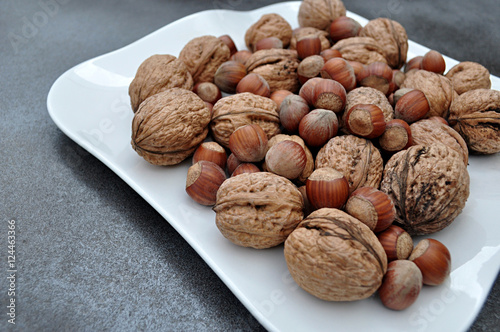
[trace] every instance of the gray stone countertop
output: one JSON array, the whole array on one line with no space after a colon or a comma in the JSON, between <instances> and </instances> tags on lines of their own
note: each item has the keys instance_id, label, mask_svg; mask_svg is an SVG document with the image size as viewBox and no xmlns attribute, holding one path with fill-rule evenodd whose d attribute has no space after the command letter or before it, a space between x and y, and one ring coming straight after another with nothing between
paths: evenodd
<instances>
[{"instance_id":1,"label":"gray stone countertop","mask_svg":"<svg viewBox=\"0 0 500 332\"><path fill-rule=\"evenodd\" d=\"M2 258L0 277L0 330L37 331L256 331L265 330L209 267L163 217L105 165L66 136L49 117L46 100L50 87L61 74L81 62L122 47L182 17L196 12L215 8L249 10L280 1L245 1L239 0L183 1L53 0L25 1L0 0L1 81L0 98L0 152L0 203ZM347 9L369 19L385 15L399 22L407 29L410 39L458 60L469 60L481 63L495 75L500 76L500 33L499 28L500 6L493 0L420 1L398 0L344 0ZM7 308L9 304L7 272L7 226L10 219L16 222L16 326L7 323ZM498 278L479 315L471 327L471 331L499 331L500 282Z\"/></svg>"}]
</instances>

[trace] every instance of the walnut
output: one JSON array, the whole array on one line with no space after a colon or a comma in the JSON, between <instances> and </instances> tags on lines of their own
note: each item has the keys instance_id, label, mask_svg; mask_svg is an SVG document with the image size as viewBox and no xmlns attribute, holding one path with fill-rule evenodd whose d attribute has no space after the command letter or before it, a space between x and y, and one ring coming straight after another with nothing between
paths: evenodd
<instances>
[{"instance_id":1,"label":"walnut","mask_svg":"<svg viewBox=\"0 0 500 332\"><path fill-rule=\"evenodd\" d=\"M345 109L340 126L343 127L343 123L345 122L345 117L348 110L353 106L357 104L372 104L378 106L383 112L385 121L388 122L394 118L394 111L392 106L385 95L380 91L376 89L369 87L359 87L354 89L347 93L346 98L346 104Z\"/></svg>"},{"instance_id":2,"label":"walnut","mask_svg":"<svg viewBox=\"0 0 500 332\"><path fill-rule=\"evenodd\" d=\"M488 89L477 89L463 93L454 100L450 108L449 121L450 125L464 138L469 148L470 152L481 154L492 154L500 152L500 91Z\"/></svg>"},{"instance_id":3,"label":"walnut","mask_svg":"<svg viewBox=\"0 0 500 332\"><path fill-rule=\"evenodd\" d=\"M461 154L465 165L468 165L468 151L467 144L457 131L456 131L449 126L443 123L429 119L422 119L410 125L412 137L413 145L431 145L437 143L442 143L453 149Z\"/></svg>"},{"instance_id":4,"label":"walnut","mask_svg":"<svg viewBox=\"0 0 500 332\"><path fill-rule=\"evenodd\" d=\"M408 48L408 37L405 29L401 24L393 20L386 18L377 18L370 21L360 30L359 37L370 37L376 40L381 47L387 60L387 64L394 69L399 69L406 63Z\"/></svg>"},{"instance_id":5,"label":"walnut","mask_svg":"<svg viewBox=\"0 0 500 332\"><path fill-rule=\"evenodd\" d=\"M461 62L450 69L445 76L450 79L452 83L455 90L459 95L470 90L479 89L490 89L491 87L490 73L485 67L480 64L475 62L465 61L466 62Z\"/></svg>"},{"instance_id":6,"label":"walnut","mask_svg":"<svg viewBox=\"0 0 500 332\"><path fill-rule=\"evenodd\" d=\"M304 141L301 137L296 135L292 135L278 134L270 139L268 142L267 151L273 146L278 143L285 140L291 140L301 145L305 152L307 158L306 165L302 173L296 180L300 183L305 183L305 182L314 169L314 158L311 152L304 142ZM267 167L265 161L262 166L263 170L267 170Z\"/></svg>"},{"instance_id":7,"label":"walnut","mask_svg":"<svg viewBox=\"0 0 500 332\"><path fill-rule=\"evenodd\" d=\"M192 154L196 148L206 137L208 133L208 125L210 121L210 111L205 102L192 91L179 88L173 88L163 92L153 95L140 104L139 108L135 114L132 123L132 138L131 143L134 150L148 162L158 165L171 165L178 164Z\"/></svg>"},{"instance_id":8,"label":"walnut","mask_svg":"<svg viewBox=\"0 0 500 332\"><path fill-rule=\"evenodd\" d=\"M246 67L248 73L255 73L261 75L269 85L271 92L282 90L287 90L293 92L297 92L300 85L297 70L300 62L298 58L297 51L293 50L275 49L269 49L267 50L260 50L252 54L245 63Z\"/></svg>"},{"instance_id":9,"label":"walnut","mask_svg":"<svg viewBox=\"0 0 500 332\"><path fill-rule=\"evenodd\" d=\"M288 179L268 172L258 172L254 173L244 173L230 178L223 182L217 193L216 203L213 209L216 213L216 224L222 235L237 245L260 249L273 247L283 243L288 236L303 218L303 211L304 204L302 195L295 185Z\"/></svg>"},{"instance_id":10,"label":"walnut","mask_svg":"<svg viewBox=\"0 0 500 332\"><path fill-rule=\"evenodd\" d=\"M183 61L189 70L193 78L195 84L201 82L213 82L215 73L221 64L230 59L230 49L222 40L214 36L207 35L192 39L184 46L179 55L179 59Z\"/></svg>"},{"instance_id":11,"label":"walnut","mask_svg":"<svg viewBox=\"0 0 500 332\"><path fill-rule=\"evenodd\" d=\"M292 29L289 23L280 15L275 13L263 14L260 19L248 28L245 34L245 41L246 45L250 51L255 51L255 45L259 40L270 37L275 37L281 40L285 49L289 45L292 37Z\"/></svg>"},{"instance_id":12,"label":"walnut","mask_svg":"<svg viewBox=\"0 0 500 332\"><path fill-rule=\"evenodd\" d=\"M374 294L381 284L384 275L387 269L387 256L382 246L372 231L365 225L357 219L338 209L323 208L313 212L303 220L285 241L284 253L288 268L292 277L304 290L321 299L329 301L352 301L366 298Z\"/></svg>"},{"instance_id":13,"label":"walnut","mask_svg":"<svg viewBox=\"0 0 500 332\"><path fill-rule=\"evenodd\" d=\"M370 37L349 37L351 38L346 38L339 41L332 46L332 49L336 49L341 53L343 58L350 61L356 61L366 65L375 62L382 62L387 63L384 51L381 45L374 39Z\"/></svg>"},{"instance_id":14,"label":"walnut","mask_svg":"<svg viewBox=\"0 0 500 332\"><path fill-rule=\"evenodd\" d=\"M249 124L257 124L266 132L268 139L280 132L279 115L276 103L271 99L246 92L233 95L222 98L214 105L210 127L214 140L227 148L229 145L229 136L239 127Z\"/></svg>"},{"instance_id":15,"label":"walnut","mask_svg":"<svg viewBox=\"0 0 500 332\"><path fill-rule=\"evenodd\" d=\"M274 49L258 50L250 56L245 63L246 65L247 73L255 73L260 75L266 80L269 85L271 92L279 90L287 90L293 92L297 92L299 88L299 82L297 73L297 69L300 63L296 50Z\"/></svg>"},{"instance_id":16,"label":"walnut","mask_svg":"<svg viewBox=\"0 0 500 332\"><path fill-rule=\"evenodd\" d=\"M316 37L320 38L321 44L321 49L324 50L330 48L331 45L329 39L329 35L327 31L322 30L312 27L302 27L295 30L293 34L290 42L289 49L296 49L296 44L299 39L306 37Z\"/></svg>"},{"instance_id":17,"label":"walnut","mask_svg":"<svg viewBox=\"0 0 500 332\"><path fill-rule=\"evenodd\" d=\"M455 94L451 81L447 78L439 74L423 70L412 70L406 74L406 76L401 88L406 88L417 89L423 92L429 101L430 109L427 114L426 117L436 116L447 117L448 111Z\"/></svg>"},{"instance_id":18,"label":"walnut","mask_svg":"<svg viewBox=\"0 0 500 332\"><path fill-rule=\"evenodd\" d=\"M300 5L298 15L298 22L300 27L313 27L322 30L328 30L330 23L338 17L347 15L345 6L341 0L304 0Z\"/></svg>"},{"instance_id":19,"label":"walnut","mask_svg":"<svg viewBox=\"0 0 500 332\"><path fill-rule=\"evenodd\" d=\"M470 181L468 172L463 160L463 155L443 144L438 143L430 145L416 145L393 155L386 164L381 185L381 190L390 196L396 207L396 217L395 221L411 235L421 235L434 233L450 225L462 210L469 195L469 185Z\"/></svg>"},{"instance_id":20,"label":"walnut","mask_svg":"<svg viewBox=\"0 0 500 332\"><path fill-rule=\"evenodd\" d=\"M379 151L369 140L352 135L344 135L342 136L337 136L331 139L321 148L316 157L315 164L315 168L328 167L334 168L345 176L349 184L349 192L351 193L355 190L360 187L368 186L378 188L382 178L383 168L383 161Z\"/></svg>"},{"instance_id":21,"label":"walnut","mask_svg":"<svg viewBox=\"0 0 500 332\"><path fill-rule=\"evenodd\" d=\"M142 62L137 71L136 74L129 87L129 94L133 111L136 112L141 102L147 98L155 94L166 90L175 87L183 88L189 90L193 89L193 80L189 71L183 62L172 55L164 54L166 55L153 55Z\"/></svg>"}]
</instances>

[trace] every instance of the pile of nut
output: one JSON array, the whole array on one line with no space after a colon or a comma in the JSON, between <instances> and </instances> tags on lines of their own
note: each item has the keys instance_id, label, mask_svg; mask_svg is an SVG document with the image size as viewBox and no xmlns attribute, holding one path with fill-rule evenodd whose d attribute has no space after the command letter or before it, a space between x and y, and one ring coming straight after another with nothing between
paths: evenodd
<instances>
[{"instance_id":1,"label":"pile of nut","mask_svg":"<svg viewBox=\"0 0 500 332\"><path fill-rule=\"evenodd\" d=\"M153 55L141 64L129 90L134 116L132 126L132 147L144 159L155 165L175 165L192 156L192 165L187 171L186 192L195 202L213 207L217 227L224 236L237 245L262 249L284 244L284 254L291 276L307 292L327 301L349 301L367 298L377 291L383 304L391 309L402 310L414 303L423 285L440 285L448 277L451 267L450 252L441 242L427 237L414 246L412 236L432 234L450 225L464 207L469 194L468 153L489 154L500 152L500 92L492 89L488 70L476 62L462 62L447 71L443 56L435 50L407 61L408 41L405 29L396 21L386 18L372 19L364 27L348 16L341 0L303 0L298 13L299 28L294 29L277 13L265 14L245 31L246 50L238 50L230 36L200 36L187 42L179 55Z\"/></svg>"}]
</instances>

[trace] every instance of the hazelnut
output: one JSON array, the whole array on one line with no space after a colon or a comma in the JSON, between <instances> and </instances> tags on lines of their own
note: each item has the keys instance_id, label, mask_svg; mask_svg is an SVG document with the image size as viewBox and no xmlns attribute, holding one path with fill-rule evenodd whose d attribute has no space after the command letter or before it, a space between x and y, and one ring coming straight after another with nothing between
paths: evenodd
<instances>
[{"instance_id":1,"label":"hazelnut","mask_svg":"<svg viewBox=\"0 0 500 332\"><path fill-rule=\"evenodd\" d=\"M427 113L430 109L429 103L425 95L421 90L413 89L405 94L400 98L398 100L395 105L395 118L404 120L408 123L412 123L421 119L425 117Z\"/></svg>"},{"instance_id":2,"label":"hazelnut","mask_svg":"<svg viewBox=\"0 0 500 332\"><path fill-rule=\"evenodd\" d=\"M242 50L233 54L230 58L231 61L235 61L245 65L246 61L252 54L250 51L246 50Z\"/></svg>"},{"instance_id":3,"label":"hazelnut","mask_svg":"<svg viewBox=\"0 0 500 332\"><path fill-rule=\"evenodd\" d=\"M443 283L449 275L451 271L451 256L447 247L442 243L434 239L422 239L415 247L410 255L409 260L414 262L418 267L422 273L423 279L423 283L427 285L439 285Z\"/></svg>"},{"instance_id":4,"label":"hazelnut","mask_svg":"<svg viewBox=\"0 0 500 332\"><path fill-rule=\"evenodd\" d=\"M299 96L300 96L311 106L313 105L314 89L315 85L322 81L322 78L318 77L316 77L308 80L303 84L299 91Z\"/></svg>"},{"instance_id":5,"label":"hazelnut","mask_svg":"<svg viewBox=\"0 0 500 332\"><path fill-rule=\"evenodd\" d=\"M358 75L359 84L362 86L375 88L385 94L388 94L393 73L391 68L386 63L380 62L374 62L365 66Z\"/></svg>"},{"instance_id":6,"label":"hazelnut","mask_svg":"<svg viewBox=\"0 0 500 332\"><path fill-rule=\"evenodd\" d=\"M282 102L286 96L293 94L291 91L287 90L277 90L273 92L272 92L269 98L273 100L277 105L278 108L280 108Z\"/></svg>"},{"instance_id":7,"label":"hazelnut","mask_svg":"<svg viewBox=\"0 0 500 332\"><path fill-rule=\"evenodd\" d=\"M347 61L351 66L353 68L357 83L359 81L358 76L363 69L365 65L360 62L351 60L347 60Z\"/></svg>"},{"instance_id":8,"label":"hazelnut","mask_svg":"<svg viewBox=\"0 0 500 332\"><path fill-rule=\"evenodd\" d=\"M230 55L232 56L233 55L238 51L233 39L228 35L226 34L218 37L223 43L227 45L230 51Z\"/></svg>"},{"instance_id":9,"label":"hazelnut","mask_svg":"<svg viewBox=\"0 0 500 332\"><path fill-rule=\"evenodd\" d=\"M356 76L353 67L349 63L349 62L342 58L332 58L325 63L321 70L321 77L334 80L342 84L347 92L355 88L357 83Z\"/></svg>"},{"instance_id":10,"label":"hazelnut","mask_svg":"<svg viewBox=\"0 0 500 332\"><path fill-rule=\"evenodd\" d=\"M281 124L287 131L291 132L295 132L298 130L301 120L310 110L308 105L304 98L303 98L298 95L291 94L284 98L280 106L279 115Z\"/></svg>"},{"instance_id":11,"label":"hazelnut","mask_svg":"<svg viewBox=\"0 0 500 332\"><path fill-rule=\"evenodd\" d=\"M202 160L191 166L188 170L185 190L190 197L196 202L200 204L209 206L215 204L217 192L219 188L226 178L226 176L222 168L212 162Z\"/></svg>"},{"instance_id":12,"label":"hazelnut","mask_svg":"<svg viewBox=\"0 0 500 332\"><path fill-rule=\"evenodd\" d=\"M239 165L243 163L242 161L238 160L238 158L233 154L235 153L232 153L228 156L226 164L227 168L229 174L232 174Z\"/></svg>"},{"instance_id":13,"label":"hazelnut","mask_svg":"<svg viewBox=\"0 0 500 332\"><path fill-rule=\"evenodd\" d=\"M217 85L211 82L201 82L196 84L193 88L193 92L197 94L201 99L213 105L214 104L219 100L222 96L221 92Z\"/></svg>"},{"instance_id":14,"label":"hazelnut","mask_svg":"<svg viewBox=\"0 0 500 332\"><path fill-rule=\"evenodd\" d=\"M314 85L312 100L311 100L314 107L317 108L327 109L336 112L341 112L344 108L346 100L346 90L340 83L333 80L327 79L322 79Z\"/></svg>"},{"instance_id":15,"label":"hazelnut","mask_svg":"<svg viewBox=\"0 0 500 332\"><path fill-rule=\"evenodd\" d=\"M260 170L255 164L251 163L240 163L231 174L231 178L232 177L245 173L251 173L260 172Z\"/></svg>"},{"instance_id":16,"label":"hazelnut","mask_svg":"<svg viewBox=\"0 0 500 332\"><path fill-rule=\"evenodd\" d=\"M318 77L325 63L324 58L318 55L313 55L308 57L301 61L297 69L298 78L300 83L303 84L311 78Z\"/></svg>"},{"instance_id":17,"label":"hazelnut","mask_svg":"<svg viewBox=\"0 0 500 332\"><path fill-rule=\"evenodd\" d=\"M369 139L377 137L383 134L386 128L386 124L382 110L377 106L373 104L358 104L353 106L346 112L344 125L349 132L358 136Z\"/></svg>"},{"instance_id":18,"label":"hazelnut","mask_svg":"<svg viewBox=\"0 0 500 332\"><path fill-rule=\"evenodd\" d=\"M255 51L267 49L283 49L283 44L282 40L278 38L273 36L274 37L268 37L261 39L255 43Z\"/></svg>"},{"instance_id":19,"label":"hazelnut","mask_svg":"<svg viewBox=\"0 0 500 332\"><path fill-rule=\"evenodd\" d=\"M195 151L193 156L192 163L195 164L199 161L204 160L213 162L223 169L225 169L227 160L227 155L225 150L222 146L215 142L203 142Z\"/></svg>"},{"instance_id":20,"label":"hazelnut","mask_svg":"<svg viewBox=\"0 0 500 332\"><path fill-rule=\"evenodd\" d=\"M379 144L382 149L386 151L391 153L400 151L409 148L413 143L412 138L411 129L408 123L403 120L399 119L394 119L386 122L386 128L384 132L378 139Z\"/></svg>"},{"instance_id":21,"label":"hazelnut","mask_svg":"<svg viewBox=\"0 0 500 332\"><path fill-rule=\"evenodd\" d=\"M337 134L338 130L338 120L336 115L333 111L322 109L315 109L302 117L298 126L299 135L306 143L309 147L320 147Z\"/></svg>"},{"instance_id":22,"label":"hazelnut","mask_svg":"<svg viewBox=\"0 0 500 332\"><path fill-rule=\"evenodd\" d=\"M249 73L244 77L240 80L236 87L236 92L238 93L249 92L259 96L268 97L270 96L270 88L268 83L261 75L254 73Z\"/></svg>"},{"instance_id":23,"label":"hazelnut","mask_svg":"<svg viewBox=\"0 0 500 332\"><path fill-rule=\"evenodd\" d=\"M323 167L315 170L313 172L306 181L306 191L309 202L315 209L326 208L339 208L343 207L347 200L349 195L349 185L344 175L340 172L330 167Z\"/></svg>"},{"instance_id":24,"label":"hazelnut","mask_svg":"<svg viewBox=\"0 0 500 332\"><path fill-rule=\"evenodd\" d=\"M265 161L267 169L271 172L289 179L292 180L298 178L302 173L306 165L307 159L306 153L300 144L290 140L285 140L273 145L267 152L265 156Z\"/></svg>"},{"instance_id":25,"label":"hazelnut","mask_svg":"<svg viewBox=\"0 0 500 332\"><path fill-rule=\"evenodd\" d=\"M377 236L385 251L387 255L388 261L399 260L404 260L409 257L413 250L413 241L410 235L405 230L398 226L394 225L390 225L387 229L376 235Z\"/></svg>"},{"instance_id":26,"label":"hazelnut","mask_svg":"<svg viewBox=\"0 0 500 332\"><path fill-rule=\"evenodd\" d=\"M389 263L387 270L382 281L382 284L378 291L379 296L383 304L388 308L395 310L404 310L413 304L417 299L422 287L422 274L417 266L413 262L404 260L397 260Z\"/></svg>"},{"instance_id":27,"label":"hazelnut","mask_svg":"<svg viewBox=\"0 0 500 332\"><path fill-rule=\"evenodd\" d=\"M354 19L346 16L341 16L333 20L329 27L329 32L331 39L335 42L345 38L356 37L359 33L362 27L360 23Z\"/></svg>"},{"instance_id":28,"label":"hazelnut","mask_svg":"<svg viewBox=\"0 0 500 332\"><path fill-rule=\"evenodd\" d=\"M345 211L365 224L373 231L376 233L383 231L391 225L395 217L395 207L388 195L373 187L362 187L355 190L349 197L345 207Z\"/></svg>"},{"instance_id":29,"label":"hazelnut","mask_svg":"<svg viewBox=\"0 0 500 332\"><path fill-rule=\"evenodd\" d=\"M442 55L438 52L434 50L430 50L423 56L421 65L421 69L425 70L439 74L443 74L446 68L446 64L444 59Z\"/></svg>"},{"instance_id":30,"label":"hazelnut","mask_svg":"<svg viewBox=\"0 0 500 332\"><path fill-rule=\"evenodd\" d=\"M402 96L411 91L415 89L412 88L400 88L396 90L395 90L393 94L393 104L395 107L395 105Z\"/></svg>"},{"instance_id":31,"label":"hazelnut","mask_svg":"<svg viewBox=\"0 0 500 332\"><path fill-rule=\"evenodd\" d=\"M253 124L249 124L238 128L229 136L229 147L231 151L236 157L239 160L245 162L257 162L262 160L265 156L268 141L267 136L263 129L259 125Z\"/></svg>"},{"instance_id":32,"label":"hazelnut","mask_svg":"<svg viewBox=\"0 0 500 332\"><path fill-rule=\"evenodd\" d=\"M221 91L228 93L236 93L236 87L240 80L247 74L245 65L239 62L229 60L223 63L222 63L215 73L214 78L214 83L218 86Z\"/></svg>"},{"instance_id":33,"label":"hazelnut","mask_svg":"<svg viewBox=\"0 0 500 332\"><path fill-rule=\"evenodd\" d=\"M326 49L320 52L320 56L322 56L325 62L333 58L342 57L342 55L339 50L328 48L330 49Z\"/></svg>"},{"instance_id":34,"label":"hazelnut","mask_svg":"<svg viewBox=\"0 0 500 332\"><path fill-rule=\"evenodd\" d=\"M304 59L312 55L319 55L322 50L321 39L317 36L305 36L297 40L296 47L299 59Z\"/></svg>"},{"instance_id":35,"label":"hazelnut","mask_svg":"<svg viewBox=\"0 0 500 332\"><path fill-rule=\"evenodd\" d=\"M401 70L397 69L393 69L393 75L391 83L390 81L389 93L393 93L395 91L399 89L405 78L405 75Z\"/></svg>"},{"instance_id":36,"label":"hazelnut","mask_svg":"<svg viewBox=\"0 0 500 332\"><path fill-rule=\"evenodd\" d=\"M411 70L417 70L421 69L423 56L416 56L408 61L405 65L404 69L404 73L408 73Z\"/></svg>"}]
</instances>

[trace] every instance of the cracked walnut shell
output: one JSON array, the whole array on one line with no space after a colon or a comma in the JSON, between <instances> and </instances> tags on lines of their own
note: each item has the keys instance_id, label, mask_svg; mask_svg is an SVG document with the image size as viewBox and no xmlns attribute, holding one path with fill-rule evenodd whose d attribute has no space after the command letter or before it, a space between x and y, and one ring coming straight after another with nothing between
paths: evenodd
<instances>
[{"instance_id":1,"label":"cracked walnut shell","mask_svg":"<svg viewBox=\"0 0 500 332\"><path fill-rule=\"evenodd\" d=\"M450 108L449 121L450 125L464 138L471 152L482 154L492 154L500 152L500 91L488 89L476 89L464 93L458 96L453 102Z\"/></svg>"},{"instance_id":2,"label":"cracked walnut shell","mask_svg":"<svg viewBox=\"0 0 500 332\"><path fill-rule=\"evenodd\" d=\"M360 30L359 37L370 37L376 40L383 50L388 65L395 69L399 69L406 63L408 48L408 37L405 29L401 24L393 20L386 18L377 18L370 21Z\"/></svg>"},{"instance_id":3,"label":"cracked walnut shell","mask_svg":"<svg viewBox=\"0 0 500 332\"><path fill-rule=\"evenodd\" d=\"M289 23L281 16L275 13L269 13L261 16L259 20L250 26L245 33L245 43L249 50L253 52L255 49L257 42L265 38L271 37L275 37L281 40L284 48L287 48L292 37L292 29Z\"/></svg>"},{"instance_id":4,"label":"cracked walnut shell","mask_svg":"<svg viewBox=\"0 0 500 332\"><path fill-rule=\"evenodd\" d=\"M219 99L213 107L212 119L210 123L211 132L214 140L225 147L229 148L229 136L238 128L248 124L257 124L266 132L268 139L274 136L280 132L279 114L276 104L272 99L246 92L229 96Z\"/></svg>"},{"instance_id":5,"label":"cracked walnut shell","mask_svg":"<svg viewBox=\"0 0 500 332\"><path fill-rule=\"evenodd\" d=\"M207 35L203 36L197 37L187 43L180 52L179 59L184 62L191 74L195 84L201 82L213 82L215 73L221 64L230 59L230 49L222 40L214 36Z\"/></svg>"},{"instance_id":6,"label":"cracked walnut shell","mask_svg":"<svg viewBox=\"0 0 500 332\"><path fill-rule=\"evenodd\" d=\"M340 0L303 0L300 5L298 15L298 22L300 27L313 27L322 30L327 30L329 27L332 21L341 16L346 16L346 9L344 3Z\"/></svg>"},{"instance_id":7,"label":"cracked walnut shell","mask_svg":"<svg viewBox=\"0 0 500 332\"><path fill-rule=\"evenodd\" d=\"M173 88L147 98L139 107L133 118L132 125L132 138L131 143L134 150L147 161L156 165L173 165L181 162L194 152L196 148L206 137L208 133L208 125L210 121L210 111L205 102L192 91L179 88Z\"/></svg>"},{"instance_id":8,"label":"cracked walnut shell","mask_svg":"<svg viewBox=\"0 0 500 332\"><path fill-rule=\"evenodd\" d=\"M188 69L185 64L174 56L166 54L162 55L157 54L150 57L143 61L137 70L136 74L129 86L129 94L132 108L135 113L141 102L153 95L171 88L177 87L189 90L193 89L193 79Z\"/></svg>"},{"instance_id":9,"label":"cracked walnut shell","mask_svg":"<svg viewBox=\"0 0 500 332\"><path fill-rule=\"evenodd\" d=\"M267 172L257 172L255 173L244 173L230 178L223 182L217 193L216 204L213 209L216 213L216 224L222 235L235 244L246 247L261 249L273 247L283 243L288 236L303 218L303 211L304 203L302 195L295 185L289 179Z\"/></svg>"},{"instance_id":10,"label":"cracked walnut shell","mask_svg":"<svg viewBox=\"0 0 500 332\"><path fill-rule=\"evenodd\" d=\"M462 154L443 144L438 143L430 145L416 145L393 155L386 164L380 189L391 197L396 209L395 223L397 223L411 235L421 235L430 234L441 230L450 225L461 212L464 207L469 194L470 179Z\"/></svg>"},{"instance_id":11,"label":"cracked walnut shell","mask_svg":"<svg viewBox=\"0 0 500 332\"><path fill-rule=\"evenodd\" d=\"M315 211L305 218L289 236L285 242L284 253L288 268L292 277L304 290L321 299L329 301L352 301L366 298L374 294L381 284L384 275L387 269L387 256L382 246L375 235L367 226L357 219L338 209L324 208Z\"/></svg>"},{"instance_id":12,"label":"cracked walnut shell","mask_svg":"<svg viewBox=\"0 0 500 332\"><path fill-rule=\"evenodd\" d=\"M349 192L351 193L358 188L366 186L378 188L382 178L383 168L383 160L379 150L373 144L370 140L351 135L345 135L341 136L337 136L331 139L321 148L316 157L315 165L315 169L323 167L331 167L342 173L346 178L349 184Z\"/></svg>"},{"instance_id":13,"label":"cracked walnut shell","mask_svg":"<svg viewBox=\"0 0 500 332\"><path fill-rule=\"evenodd\" d=\"M287 90L293 92L298 92L300 84L298 78L297 69L300 63L296 50L280 49L268 49L266 50L259 50L252 54L245 62L246 65L247 73L255 73L261 75L269 85L271 93L278 90Z\"/></svg>"},{"instance_id":14,"label":"cracked walnut shell","mask_svg":"<svg viewBox=\"0 0 500 332\"><path fill-rule=\"evenodd\" d=\"M461 154L465 165L468 165L468 151L467 144L457 131L456 131L448 125L441 122L430 119L423 119L411 124L410 128L412 136L413 145L429 145L437 143L442 143L455 150Z\"/></svg>"}]
</instances>

